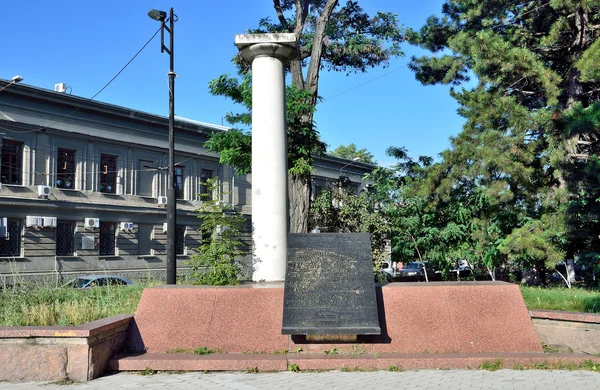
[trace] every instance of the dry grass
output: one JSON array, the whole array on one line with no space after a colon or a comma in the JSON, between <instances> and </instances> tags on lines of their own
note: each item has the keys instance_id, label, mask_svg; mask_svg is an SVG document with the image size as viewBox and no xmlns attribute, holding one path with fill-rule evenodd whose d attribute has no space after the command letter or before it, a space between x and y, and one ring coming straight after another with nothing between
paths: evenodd
<instances>
[{"instance_id":1,"label":"dry grass","mask_svg":"<svg viewBox=\"0 0 600 390\"><path fill-rule=\"evenodd\" d=\"M42 286L36 286L27 288L9 289L0 292L0 326L49 326L58 325L62 326L77 325L117 314L134 314L144 288L158 283L140 283L129 286L117 287L100 287L85 289L76 289L68 287L51 288Z\"/></svg>"}]
</instances>

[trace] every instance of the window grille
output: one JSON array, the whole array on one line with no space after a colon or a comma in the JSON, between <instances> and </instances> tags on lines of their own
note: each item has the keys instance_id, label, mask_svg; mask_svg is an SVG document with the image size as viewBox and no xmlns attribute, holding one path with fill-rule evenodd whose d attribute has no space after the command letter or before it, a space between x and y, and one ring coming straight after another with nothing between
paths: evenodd
<instances>
[{"instance_id":1,"label":"window grille","mask_svg":"<svg viewBox=\"0 0 600 390\"><path fill-rule=\"evenodd\" d=\"M109 222L100 222L100 255L115 255L115 235L116 227L115 223Z\"/></svg>"},{"instance_id":2,"label":"window grille","mask_svg":"<svg viewBox=\"0 0 600 390\"><path fill-rule=\"evenodd\" d=\"M75 189L75 150L60 149L59 147L57 154L57 166L56 187L66 189Z\"/></svg>"},{"instance_id":3,"label":"window grille","mask_svg":"<svg viewBox=\"0 0 600 390\"><path fill-rule=\"evenodd\" d=\"M185 236L186 226L184 225L177 225L176 228L176 237L175 244L176 254L179 255L184 255L185 253Z\"/></svg>"},{"instance_id":4,"label":"window grille","mask_svg":"<svg viewBox=\"0 0 600 390\"><path fill-rule=\"evenodd\" d=\"M201 200L204 201L208 201L212 200L212 194L210 186L207 184L207 180L212 178L213 176L213 171L211 170L206 170L202 169L201 175L200 180L201 178L200 190Z\"/></svg>"},{"instance_id":5,"label":"window grille","mask_svg":"<svg viewBox=\"0 0 600 390\"><path fill-rule=\"evenodd\" d=\"M116 193L116 186L117 168L116 164L117 158L114 156L105 155L101 155L100 162L99 177L100 175L99 184L99 191L103 193Z\"/></svg>"},{"instance_id":6,"label":"window grille","mask_svg":"<svg viewBox=\"0 0 600 390\"><path fill-rule=\"evenodd\" d=\"M8 239L0 238L0 257L20 257L21 228L20 221L16 220L8 220L7 225Z\"/></svg>"},{"instance_id":7,"label":"window grille","mask_svg":"<svg viewBox=\"0 0 600 390\"><path fill-rule=\"evenodd\" d=\"M21 185L22 183L23 160L22 156L23 144L24 143L10 140L2 139L0 174L0 182L4 184L12 184Z\"/></svg>"},{"instance_id":8,"label":"window grille","mask_svg":"<svg viewBox=\"0 0 600 390\"><path fill-rule=\"evenodd\" d=\"M174 169L174 181L176 192L176 198L179 199L183 199L185 198L184 193L184 167L180 166L175 166Z\"/></svg>"},{"instance_id":9,"label":"window grille","mask_svg":"<svg viewBox=\"0 0 600 390\"><path fill-rule=\"evenodd\" d=\"M56 228L56 256L72 256L74 253L74 238L75 224L72 222L58 222Z\"/></svg>"}]
</instances>

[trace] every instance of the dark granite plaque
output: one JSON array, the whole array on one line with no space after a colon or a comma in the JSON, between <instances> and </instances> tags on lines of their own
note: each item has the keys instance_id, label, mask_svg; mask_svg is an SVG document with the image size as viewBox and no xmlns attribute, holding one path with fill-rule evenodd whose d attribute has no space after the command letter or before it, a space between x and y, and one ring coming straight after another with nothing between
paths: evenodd
<instances>
[{"instance_id":1,"label":"dark granite plaque","mask_svg":"<svg viewBox=\"0 0 600 390\"><path fill-rule=\"evenodd\" d=\"M379 325L370 244L370 237L368 233L318 233L314 234L288 234L288 255L284 294L284 305L282 334L301 335L350 334L379 335L381 331Z\"/></svg>"}]
</instances>

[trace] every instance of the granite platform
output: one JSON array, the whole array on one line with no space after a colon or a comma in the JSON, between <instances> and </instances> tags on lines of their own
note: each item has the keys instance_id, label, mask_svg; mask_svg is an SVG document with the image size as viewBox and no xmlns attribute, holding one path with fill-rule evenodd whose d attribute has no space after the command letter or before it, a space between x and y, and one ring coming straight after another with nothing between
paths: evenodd
<instances>
[{"instance_id":1,"label":"granite platform","mask_svg":"<svg viewBox=\"0 0 600 390\"><path fill-rule=\"evenodd\" d=\"M403 354L428 353L542 353L542 348L519 289L517 285L501 282L435 282L431 283L393 283L377 286L376 291L379 321L382 332L379 336L359 335L355 343L329 343L309 341L303 336L281 335L283 304L283 284L251 284L232 287L184 286L158 286L144 290L137 311L130 327L128 349L133 352L160 353L204 347L224 353L250 353L267 354L292 352L299 350L322 353L333 349L342 353L399 353Z\"/></svg>"}]
</instances>

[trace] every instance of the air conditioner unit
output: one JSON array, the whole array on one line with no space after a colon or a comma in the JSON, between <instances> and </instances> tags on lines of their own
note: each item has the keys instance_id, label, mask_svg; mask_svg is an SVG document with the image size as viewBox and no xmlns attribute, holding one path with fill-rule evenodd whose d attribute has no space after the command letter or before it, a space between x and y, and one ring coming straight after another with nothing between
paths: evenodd
<instances>
[{"instance_id":1,"label":"air conditioner unit","mask_svg":"<svg viewBox=\"0 0 600 390\"><path fill-rule=\"evenodd\" d=\"M131 222L121 222L120 225L120 230L123 231L129 231L133 230L133 223Z\"/></svg>"},{"instance_id":2,"label":"air conditioner unit","mask_svg":"<svg viewBox=\"0 0 600 390\"><path fill-rule=\"evenodd\" d=\"M100 228L99 227L100 222L98 218L85 218L85 228L90 229Z\"/></svg>"},{"instance_id":3,"label":"air conditioner unit","mask_svg":"<svg viewBox=\"0 0 600 390\"><path fill-rule=\"evenodd\" d=\"M51 187L43 185L39 185L37 186L38 192L38 197L42 197L47 198L51 193Z\"/></svg>"},{"instance_id":4,"label":"air conditioner unit","mask_svg":"<svg viewBox=\"0 0 600 390\"><path fill-rule=\"evenodd\" d=\"M43 226L43 218L39 216L26 216L26 227L38 227Z\"/></svg>"},{"instance_id":5,"label":"air conditioner unit","mask_svg":"<svg viewBox=\"0 0 600 390\"><path fill-rule=\"evenodd\" d=\"M55 217L42 217L42 226L45 227L56 227L57 223L57 218Z\"/></svg>"},{"instance_id":6,"label":"air conditioner unit","mask_svg":"<svg viewBox=\"0 0 600 390\"><path fill-rule=\"evenodd\" d=\"M57 92L63 93L66 92L67 86L65 83L56 83L54 87L54 91Z\"/></svg>"},{"instance_id":7,"label":"air conditioner unit","mask_svg":"<svg viewBox=\"0 0 600 390\"><path fill-rule=\"evenodd\" d=\"M4 218L0 218L0 239L8 239L7 222L7 218L3 217Z\"/></svg>"},{"instance_id":8,"label":"air conditioner unit","mask_svg":"<svg viewBox=\"0 0 600 390\"><path fill-rule=\"evenodd\" d=\"M160 196L156 199L158 200L158 205L161 206L166 206L167 204L167 197L165 196Z\"/></svg>"},{"instance_id":9,"label":"air conditioner unit","mask_svg":"<svg viewBox=\"0 0 600 390\"><path fill-rule=\"evenodd\" d=\"M163 222L163 233L167 233L167 229L168 231L167 226L169 225L165 222L164 224Z\"/></svg>"}]
</instances>

